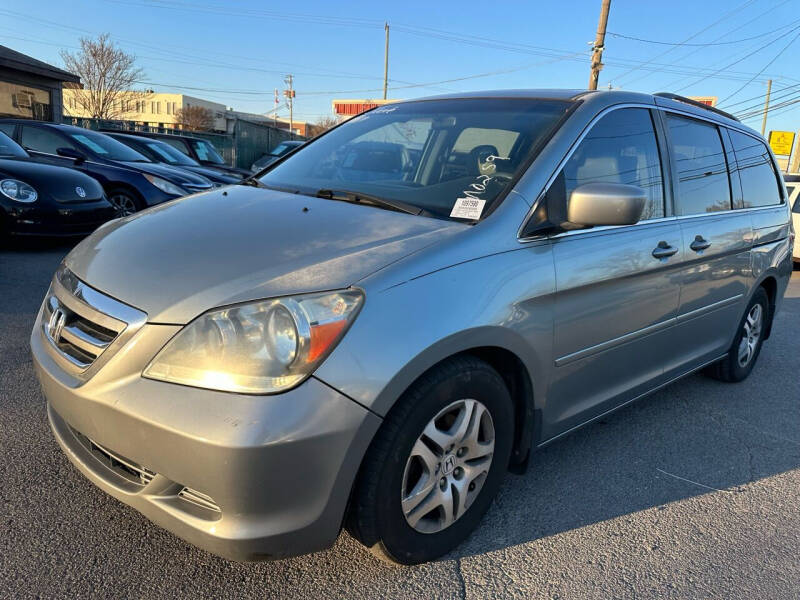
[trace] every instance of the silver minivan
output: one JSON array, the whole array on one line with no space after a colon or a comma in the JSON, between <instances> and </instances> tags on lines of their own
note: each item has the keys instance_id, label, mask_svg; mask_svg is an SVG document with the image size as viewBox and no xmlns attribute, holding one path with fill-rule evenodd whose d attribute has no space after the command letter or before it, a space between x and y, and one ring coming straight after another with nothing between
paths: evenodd
<instances>
[{"instance_id":1,"label":"silver minivan","mask_svg":"<svg viewBox=\"0 0 800 600\"><path fill-rule=\"evenodd\" d=\"M69 459L94 484L191 543L233 560L271 559L319 550L332 544L343 528L377 555L405 565L430 560L454 548L478 525L507 471L523 472L531 452L699 368L721 381L740 382L754 367L790 279L793 237L787 195L774 158L761 137L725 113L670 94L534 90L451 95L385 105L343 123L239 185L176 200L103 226L72 250L54 276L31 335L32 349L53 432Z\"/></svg>"}]
</instances>

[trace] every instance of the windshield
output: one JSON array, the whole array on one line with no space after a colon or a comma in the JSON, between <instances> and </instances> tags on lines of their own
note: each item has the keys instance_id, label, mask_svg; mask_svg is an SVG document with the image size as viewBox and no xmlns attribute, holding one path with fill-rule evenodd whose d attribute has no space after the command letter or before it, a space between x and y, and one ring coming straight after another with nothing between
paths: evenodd
<instances>
[{"instance_id":1,"label":"windshield","mask_svg":"<svg viewBox=\"0 0 800 600\"><path fill-rule=\"evenodd\" d=\"M190 144L196 153L200 161L205 161L217 164L224 165L225 163L222 157L217 152L210 142L203 140L190 140Z\"/></svg>"},{"instance_id":2,"label":"windshield","mask_svg":"<svg viewBox=\"0 0 800 600\"><path fill-rule=\"evenodd\" d=\"M6 157L25 158L29 157L26 151L9 137L4 133L0 132L0 157Z\"/></svg>"},{"instance_id":3,"label":"windshield","mask_svg":"<svg viewBox=\"0 0 800 600\"><path fill-rule=\"evenodd\" d=\"M158 156L160 160L172 165L195 166L199 166L198 162L169 145L163 142L155 140L149 140L144 142L144 146L149 149L154 156Z\"/></svg>"},{"instance_id":4,"label":"windshield","mask_svg":"<svg viewBox=\"0 0 800 600\"><path fill-rule=\"evenodd\" d=\"M295 145L284 142L275 147L273 150L269 152L269 155L279 157L291 150Z\"/></svg>"},{"instance_id":5,"label":"windshield","mask_svg":"<svg viewBox=\"0 0 800 600\"><path fill-rule=\"evenodd\" d=\"M370 195L411 205L437 216L473 220L479 219L521 173L539 144L554 127L570 106L569 102L534 99L448 99L387 105L358 116L298 150L258 179L265 185L315 195L321 190L337 190Z\"/></svg>"},{"instance_id":6,"label":"windshield","mask_svg":"<svg viewBox=\"0 0 800 600\"><path fill-rule=\"evenodd\" d=\"M145 162L152 162L138 152L116 140L106 135L88 131L77 133L70 133L70 137L80 146L89 151L103 158L118 161Z\"/></svg>"}]
</instances>

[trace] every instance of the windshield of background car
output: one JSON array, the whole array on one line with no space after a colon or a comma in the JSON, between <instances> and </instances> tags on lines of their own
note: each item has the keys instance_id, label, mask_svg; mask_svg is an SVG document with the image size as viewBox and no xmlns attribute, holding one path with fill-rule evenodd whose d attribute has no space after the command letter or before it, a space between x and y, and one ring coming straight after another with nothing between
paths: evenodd
<instances>
[{"instance_id":1,"label":"windshield of background car","mask_svg":"<svg viewBox=\"0 0 800 600\"><path fill-rule=\"evenodd\" d=\"M553 130L572 103L558 100L496 98L492 99L453 99L410 102L383 106L354 118L299 149L260 177L259 181L268 186L314 195L320 190L360 193L402 202L427 211L436 216L472 220L479 219L521 174L540 144Z\"/></svg>"},{"instance_id":2,"label":"windshield of background car","mask_svg":"<svg viewBox=\"0 0 800 600\"><path fill-rule=\"evenodd\" d=\"M28 158L29 156L25 150L4 133L0 132L0 157Z\"/></svg>"},{"instance_id":3,"label":"windshield of background car","mask_svg":"<svg viewBox=\"0 0 800 600\"><path fill-rule=\"evenodd\" d=\"M190 143L198 157L202 161L206 161L222 165L226 163L210 143L204 140L191 140Z\"/></svg>"},{"instance_id":4,"label":"windshield of background car","mask_svg":"<svg viewBox=\"0 0 800 600\"><path fill-rule=\"evenodd\" d=\"M272 156L279 157L286 153L295 146L290 144L282 143L277 146L271 151L268 153Z\"/></svg>"},{"instance_id":5,"label":"windshield of background car","mask_svg":"<svg viewBox=\"0 0 800 600\"><path fill-rule=\"evenodd\" d=\"M154 155L158 156L162 161L172 165L195 166L199 166L198 162L169 145L165 143L155 140L148 140L143 143Z\"/></svg>"},{"instance_id":6,"label":"windshield of background car","mask_svg":"<svg viewBox=\"0 0 800 600\"><path fill-rule=\"evenodd\" d=\"M145 162L152 162L141 154L131 148L107 135L87 131L78 133L70 133L70 138L76 142L84 149L106 159L118 161Z\"/></svg>"}]
</instances>

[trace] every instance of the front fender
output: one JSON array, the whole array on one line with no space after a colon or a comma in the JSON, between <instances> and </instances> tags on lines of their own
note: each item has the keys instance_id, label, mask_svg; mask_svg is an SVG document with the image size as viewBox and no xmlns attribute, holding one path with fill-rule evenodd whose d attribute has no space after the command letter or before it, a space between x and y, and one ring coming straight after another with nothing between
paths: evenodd
<instances>
[{"instance_id":1,"label":"front fender","mask_svg":"<svg viewBox=\"0 0 800 600\"><path fill-rule=\"evenodd\" d=\"M549 244L527 246L449 267L384 290L372 291L365 285L366 299L363 309L342 342L317 371L316 377L347 395L379 415L384 416L408 387L424 372L448 357L474 348L499 347L515 354L527 368L538 410L546 400L548 365L552 364L554 271Z\"/></svg>"}]
</instances>

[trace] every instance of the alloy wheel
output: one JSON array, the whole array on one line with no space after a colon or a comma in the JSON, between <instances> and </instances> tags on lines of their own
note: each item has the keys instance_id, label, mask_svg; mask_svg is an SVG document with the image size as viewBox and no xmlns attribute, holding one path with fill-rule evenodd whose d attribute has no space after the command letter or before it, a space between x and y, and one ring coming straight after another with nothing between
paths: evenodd
<instances>
[{"instance_id":1,"label":"alloy wheel","mask_svg":"<svg viewBox=\"0 0 800 600\"><path fill-rule=\"evenodd\" d=\"M761 334L763 318L763 306L757 303L752 306L744 322L741 340L739 344L737 357L739 366L744 367L751 361L755 353Z\"/></svg>"},{"instance_id":2,"label":"alloy wheel","mask_svg":"<svg viewBox=\"0 0 800 600\"><path fill-rule=\"evenodd\" d=\"M109 201L116 210L119 217L123 217L133 214L138 211L135 202L133 198L125 194L114 194L109 199Z\"/></svg>"},{"instance_id":3,"label":"alloy wheel","mask_svg":"<svg viewBox=\"0 0 800 600\"><path fill-rule=\"evenodd\" d=\"M405 465L401 493L401 507L407 523L419 533L434 533L444 530L465 514L480 492L489 472L494 452L495 432L491 415L486 407L478 400L462 399L451 403L431 419L415 443Z\"/></svg>"}]
</instances>

